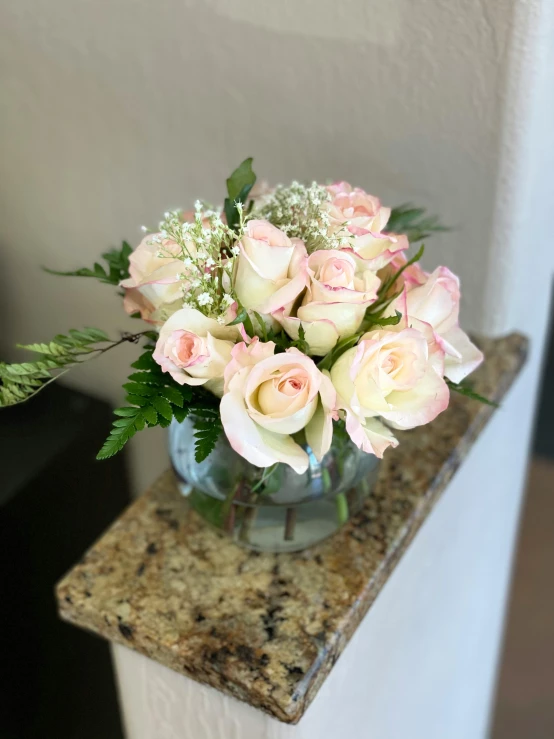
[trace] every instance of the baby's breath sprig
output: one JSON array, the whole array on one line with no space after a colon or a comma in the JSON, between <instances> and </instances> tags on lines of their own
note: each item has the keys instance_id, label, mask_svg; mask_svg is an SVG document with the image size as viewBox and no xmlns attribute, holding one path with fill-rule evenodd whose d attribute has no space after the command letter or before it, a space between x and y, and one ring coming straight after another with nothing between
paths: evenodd
<instances>
[{"instance_id":1,"label":"baby's breath sprig","mask_svg":"<svg viewBox=\"0 0 554 739\"><path fill-rule=\"evenodd\" d=\"M224 321L223 315L235 300L231 286L231 278L237 251L236 244L242 233L244 222L241 217L239 232L232 230L223 222L220 212L203 202L196 200L193 220L184 220L181 211L177 210L165 213L160 225L159 235L153 236L153 242L158 244L158 256L162 258L166 257L175 260L175 243L180 247L183 270L181 277L183 284L183 305L197 309L206 315Z\"/></svg>"},{"instance_id":2,"label":"baby's breath sprig","mask_svg":"<svg viewBox=\"0 0 554 739\"><path fill-rule=\"evenodd\" d=\"M265 197L259 209L255 208L249 217L266 219L286 233L290 237L300 237L305 243L309 253L319 249L335 249L348 244L349 233L342 229L335 233L331 233L328 206L331 196L325 187L313 181L309 187L294 180L289 186L278 185L271 194Z\"/></svg>"}]
</instances>

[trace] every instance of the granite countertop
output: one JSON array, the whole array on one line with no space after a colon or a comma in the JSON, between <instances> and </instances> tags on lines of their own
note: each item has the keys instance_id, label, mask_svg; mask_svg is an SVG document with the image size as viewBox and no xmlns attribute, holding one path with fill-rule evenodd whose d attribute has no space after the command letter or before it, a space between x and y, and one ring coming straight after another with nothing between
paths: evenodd
<instances>
[{"instance_id":1,"label":"granite countertop","mask_svg":"<svg viewBox=\"0 0 554 739\"><path fill-rule=\"evenodd\" d=\"M408 432L398 432L400 447L386 452L377 485L361 513L332 538L304 552L292 554L260 554L239 548L224 536L206 526L178 492L172 472L166 473L122 515L56 587L61 618L133 649L190 678L209 685L261 709L283 722L297 723L405 550L494 410L490 407L453 393L451 407L430 425ZM526 359L527 339L513 334L499 339L478 341L488 359L473 377L475 390L500 402Z\"/></svg>"}]
</instances>

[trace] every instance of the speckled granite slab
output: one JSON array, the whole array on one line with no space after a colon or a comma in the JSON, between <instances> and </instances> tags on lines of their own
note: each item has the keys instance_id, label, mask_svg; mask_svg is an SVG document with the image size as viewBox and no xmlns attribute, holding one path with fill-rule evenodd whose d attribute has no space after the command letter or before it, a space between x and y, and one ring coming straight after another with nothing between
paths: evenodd
<instances>
[{"instance_id":1,"label":"speckled granite slab","mask_svg":"<svg viewBox=\"0 0 554 739\"><path fill-rule=\"evenodd\" d=\"M318 546L298 554L261 555L243 550L206 526L177 491L172 473L168 472L120 517L57 587L61 618L136 650L178 672L230 694L288 723L298 722L374 599L494 409L454 394L450 408L429 426L399 434L400 446L386 454L377 486L361 513L332 538ZM501 339L479 341L488 359L474 377L476 391L500 401L524 362L527 344L523 337L515 334Z\"/></svg>"}]
</instances>

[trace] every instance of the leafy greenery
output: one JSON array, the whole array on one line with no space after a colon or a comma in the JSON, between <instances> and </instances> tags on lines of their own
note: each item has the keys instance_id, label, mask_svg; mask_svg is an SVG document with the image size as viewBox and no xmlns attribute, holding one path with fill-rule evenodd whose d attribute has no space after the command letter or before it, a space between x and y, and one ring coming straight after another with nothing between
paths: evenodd
<instances>
[{"instance_id":1,"label":"leafy greenery","mask_svg":"<svg viewBox=\"0 0 554 739\"><path fill-rule=\"evenodd\" d=\"M212 452L223 429L218 407L211 408L197 405L194 411L195 445L195 460L200 463Z\"/></svg>"},{"instance_id":2,"label":"leafy greenery","mask_svg":"<svg viewBox=\"0 0 554 739\"><path fill-rule=\"evenodd\" d=\"M236 318L232 321L227 324L228 326L238 325L242 323L246 332L248 336L253 337L255 333L252 321L246 309L237 301L238 308L238 312ZM259 314L255 314L258 321L262 320L259 316Z\"/></svg>"},{"instance_id":3,"label":"leafy greenery","mask_svg":"<svg viewBox=\"0 0 554 739\"><path fill-rule=\"evenodd\" d=\"M152 345L148 345L132 367L134 371L123 386L126 392L126 405L116 409L112 430L96 458L105 459L117 453L140 430L158 425L166 428L174 418L181 423L189 415L194 422L195 459L200 463L213 451L222 430L218 398L201 386L180 385L154 361ZM157 335L151 331L123 335L119 340L112 340L100 329L87 328L58 335L51 341L20 346L36 355L34 361L9 364L0 362L0 407L23 402L73 367L125 342L137 342L143 337L155 342ZM330 199L326 188L314 184L308 188L294 182L290 188L277 188L264 213L275 225L288 224L288 235L301 235L312 248L329 245L321 234L321 207ZM226 221L225 232L212 229L217 261L229 256L245 217L245 207L256 180L251 157L244 160L226 181L227 193L224 203ZM398 325L402 317L397 310L394 315L385 315L390 304L401 293L394 290L395 283L406 268L419 260L425 250L422 245L416 255L380 286L377 300L368 310L358 333L341 340L317 365L323 370L329 370L341 355L356 344L365 331L378 327ZM117 286L129 276L129 261L133 248L124 241L120 249L108 249L92 267L68 271L44 270L55 275L97 278L102 283ZM426 216L424 209L405 204L392 209L387 229L397 233L405 233L413 244L436 232L447 231L434 216ZM278 353L292 346L307 354L309 349L303 326L299 328L298 338L293 340L281 329L270 327L262 316L239 305L236 318L229 325L243 324L248 336L261 335L263 342L274 341ZM266 490L280 484L279 471L281 465L265 470L257 486ZM492 405L497 405L479 395L466 383L449 383L451 390ZM183 224L177 211L165 220L182 235ZM220 269L219 286L220 293L223 273ZM305 231L307 224L316 231ZM198 228L205 228L199 218ZM300 231L290 230L291 224Z\"/></svg>"},{"instance_id":4,"label":"leafy greenery","mask_svg":"<svg viewBox=\"0 0 554 739\"><path fill-rule=\"evenodd\" d=\"M402 313L396 309L395 315L388 316L386 317L382 315L373 315L371 314L367 315L362 325L363 331L367 331L382 327L398 325L402 319Z\"/></svg>"},{"instance_id":5,"label":"leafy greenery","mask_svg":"<svg viewBox=\"0 0 554 739\"><path fill-rule=\"evenodd\" d=\"M318 368L321 370L330 370L333 365L341 355L354 346L358 341L361 335L360 332L349 337L346 337L338 341L334 348L330 350L318 364Z\"/></svg>"},{"instance_id":6,"label":"leafy greenery","mask_svg":"<svg viewBox=\"0 0 554 739\"><path fill-rule=\"evenodd\" d=\"M450 390L479 402L496 408L499 407L498 403L483 396L474 391L469 381L465 380L458 384L446 379L448 387L449 385Z\"/></svg>"},{"instance_id":7,"label":"leafy greenery","mask_svg":"<svg viewBox=\"0 0 554 739\"><path fill-rule=\"evenodd\" d=\"M133 335L127 333L119 340L113 341L101 330L94 328L87 328L80 330L70 330L67 335L56 335L53 340L45 343L35 343L27 345L18 345L18 347L36 353L38 358L33 361L20 363L0 363L0 407L14 405L29 399L45 386L73 367L126 341L135 341L147 332Z\"/></svg>"},{"instance_id":8,"label":"leafy greenery","mask_svg":"<svg viewBox=\"0 0 554 739\"><path fill-rule=\"evenodd\" d=\"M384 281L380 287L378 293L379 298L382 299L388 296L390 290L402 274L407 268L420 260L424 253L425 247L423 243L417 252L417 253L393 274L389 279Z\"/></svg>"},{"instance_id":9,"label":"leafy greenery","mask_svg":"<svg viewBox=\"0 0 554 739\"><path fill-rule=\"evenodd\" d=\"M309 350L309 345L305 338L305 331L301 322L299 328L298 335L298 339L291 342L291 346L296 348L304 354L308 354Z\"/></svg>"},{"instance_id":10,"label":"leafy greenery","mask_svg":"<svg viewBox=\"0 0 554 739\"><path fill-rule=\"evenodd\" d=\"M237 167L226 181L228 196L224 202L224 210L228 226L235 231L241 222L241 210L237 207L237 203L246 204L247 199L250 192L256 181L256 176L252 169L253 158L251 157L246 159Z\"/></svg>"},{"instance_id":11,"label":"leafy greenery","mask_svg":"<svg viewBox=\"0 0 554 739\"><path fill-rule=\"evenodd\" d=\"M418 208L409 203L405 203L392 209L390 217L386 227L387 231L400 234L406 234L411 244L416 243L425 239L437 232L446 232L451 229L442 225L437 216L425 216L425 208Z\"/></svg>"},{"instance_id":12,"label":"leafy greenery","mask_svg":"<svg viewBox=\"0 0 554 739\"><path fill-rule=\"evenodd\" d=\"M131 246L124 240L120 249L112 249L102 254L102 258L106 261L106 267L99 262L95 262L92 269L88 268L81 268L74 271L59 271L43 268L47 273L60 276L68 276L91 277L98 279L100 282L116 286L123 280L129 277L129 257L133 250Z\"/></svg>"},{"instance_id":13,"label":"leafy greenery","mask_svg":"<svg viewBox=\"0 0 554 739\"><path fill-rule=\"evenodd\" d=\"M152 356L153 347L149 346L131 366L138 371L131 374L123 386L127 393L126 400L128 405L115 409L114 414L118 417L114 420L111 432L96 459L106 459L119 452L136 433L146 427L161 426L166 428L174 417L180 423L190 414L194 419L194 426L196 430L195 457L199 462L206 458L213 449L222 429L219 413L219 400L209 392L201 388L178 384L169 374L163 371Z\"/></svg>"}]
</instances>

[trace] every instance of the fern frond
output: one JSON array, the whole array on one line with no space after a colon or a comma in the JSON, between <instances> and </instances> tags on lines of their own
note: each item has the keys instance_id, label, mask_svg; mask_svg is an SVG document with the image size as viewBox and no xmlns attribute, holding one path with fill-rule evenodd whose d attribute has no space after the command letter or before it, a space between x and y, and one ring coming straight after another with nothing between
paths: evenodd
<instances>
[{"instance_id":1,"label":"fern frond","mask_svg":"<svg viewBox=\"0 0 554 739\"><path fill-rule=\"evenodd\" d=\"M215 417L211 417L204 419L198 416L194 419L195 455L196 462L201 462L208 457L215 447L220 434L223 430L219 414Z\"/></svg>"},{"instance_id":2,"label":"fern frond","mask_svg":"<svg viewBox=\"0 0 554 739\"><path fill-rule=\"evenodd\" d=\"M28 400L43 388L73 367L127 341L135 342L148 331L137 334L125 334L120 340L112 341L105 332L95 328L85 328L78 330L72 329L66 334L59 334L51 341L20 345L18 347L37 354L35 361L16 363L0 363L0 407L10 406Z\"/></svg>"},{"instance_id":3,"label":"fern frond","mask_svg":"<svg viewBox=\"0 0 554 739\"><path fill-rule=\"evenodd\" d=\"M173 417L182 422L188 413L188 405L193 395L193 389L187 385L178 385L168 373L163 372L152 356L152 348L150 347L131 365L140 372L133 372L129 377L129 382L123 386L127 393L126 400L129 405L114 410L116 416L109 436L97 455L97 459L106 459L119 452L136 433L144 428L159 425L163 427L168 426Z\"/></svg>"}]
</instances>

